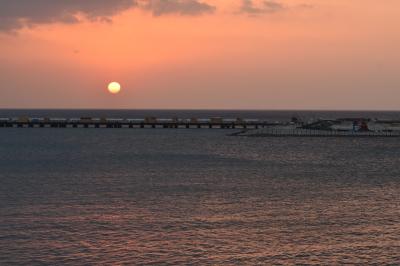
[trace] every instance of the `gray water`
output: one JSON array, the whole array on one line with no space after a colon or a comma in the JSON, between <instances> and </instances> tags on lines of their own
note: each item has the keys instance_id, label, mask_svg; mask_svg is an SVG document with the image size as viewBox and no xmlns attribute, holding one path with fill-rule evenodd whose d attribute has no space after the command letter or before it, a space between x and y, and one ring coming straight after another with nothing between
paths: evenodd
<instances>
[{"instance_id":1,"label":"gray water","mask_svg":"<svg viewBox=\"0 0 400 266\"><path fill-rule=\"evenodd\" d=\"M374 118L400 120L400 111L321 111L287 110L198 110L151 110L138 109L128 110L130 109L112 110L80 109L63 110L65 109L0 109L0 118L25 117L41 117L64 118L70 118L91 117L100 118L104 117L109 118L143 118L147 117L166 118L208 118L212 117L235 118L242 118L261 119L271 121L290 121L293 116L304 120L321 118L326 119L333 119L346 117L355 118Z\"/></svg>"},{"instance_id":2,"label":"gray water","mask_svg":"<svg viewBox=\"0 0 400 266\"><path fill-rule=\"evenodd\" d=\"M5 129L0 129L0 265L98 265L119 264L177 265L197 264L201 265L308 264L400 264L400 143L398 139L372 138L261 138L229 137L230 130L188 129Z\"/></svg>"}]
</instances>

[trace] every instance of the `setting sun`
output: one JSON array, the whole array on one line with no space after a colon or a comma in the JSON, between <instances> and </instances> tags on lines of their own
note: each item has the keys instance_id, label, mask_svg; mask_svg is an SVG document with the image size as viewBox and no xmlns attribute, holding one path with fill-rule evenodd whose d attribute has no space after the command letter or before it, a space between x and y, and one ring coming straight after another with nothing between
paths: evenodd
<instances>
[{"instance_id":1,"label":"setting sun","mask_svg":"<svg viewBox=\"0 0 400 266\"><path fill-rule=\"evenodd\" d=\"M111 82L108 86L108 91L113 94L116 94L120 92L121 88L120 84L117 82Z\"/></svg>"}]
</instances>

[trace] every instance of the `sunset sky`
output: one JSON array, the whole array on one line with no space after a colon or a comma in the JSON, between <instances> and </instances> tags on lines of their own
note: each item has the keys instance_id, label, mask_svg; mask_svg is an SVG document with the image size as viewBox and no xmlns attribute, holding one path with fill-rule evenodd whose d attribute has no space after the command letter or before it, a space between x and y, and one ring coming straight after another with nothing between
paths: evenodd
<instances>
[{"instance_id":1,"label":"sunset sky","mask_svg":"<svg viewBox=\"0 0 400 266\"><path fill-rule=\"evenodd\" d=\"M400 0L260 0L82 0L0 0L0 108L87 108L254 109L361 109L400 110ZM119 94L113 95L107 92L107 83L117 80L123 87Z\"/></svg>"}]
</instances>

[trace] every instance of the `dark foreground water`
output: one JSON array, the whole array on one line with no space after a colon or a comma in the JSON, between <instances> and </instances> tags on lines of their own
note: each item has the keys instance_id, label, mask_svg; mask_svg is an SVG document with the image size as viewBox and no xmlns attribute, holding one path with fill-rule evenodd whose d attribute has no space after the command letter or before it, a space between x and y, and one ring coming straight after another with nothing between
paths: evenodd
<instances>
[{"instance_id":1,"label":"dark foreground water","mask_svg":"<svg viewBox=\"0 0 400 266\"><path fill-rule=\"evenodd\" d=\"M138 264L161 265L198 264L203 265L298 264L400 264L400 139L306 138L253 138L227 137L227 130L121 129L0 129L0 265L101 265Z\"/></svg>"}]
</instances>

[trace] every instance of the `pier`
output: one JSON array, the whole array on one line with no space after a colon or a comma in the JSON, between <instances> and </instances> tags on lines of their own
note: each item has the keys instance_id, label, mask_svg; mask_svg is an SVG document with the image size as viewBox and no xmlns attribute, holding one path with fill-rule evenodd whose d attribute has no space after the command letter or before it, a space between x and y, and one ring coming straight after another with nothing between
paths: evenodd
<instances>
[{"instance_id":1,"label":"pier","mask_svg":"<svg viewBox=\"0 0 400 266\"><path fill-rule=\"evenodd\" d=\"M224 119L220 118L200 119L193 118L191 119L159 119L155 118L135 119L82 118L77 119L51 118L0 118L0 128L166 128L184 128L188 129L193 128L199 129L203 128L214 129L254 129L265 128L263 127L274 125L265 121L250 119Z\"/></svg>"},{"instance_id":2,"label":"pier","mask_svg":"<svg viewBox=\"0 0 400 266\"><path fill-rule=\"evenodd\" d=\"M369 137L400 137L400 131L350 131L328 130L317 130L297 128L288 129L276 127L269 127L265 128L256 130L248 130L237 133L235 136L256 137Z\"/></svg>"},{"instance_id":3,"label":"pier","mask_svg":"<svg viewBox=\"0 0 400 266\"><path fill-rule=\"evenodd\" d=\"M92 118L88 117L76 118L37 118L21 117L19 118L0 118L0 128L132 128L145 129L143 128L183 129L237 129L237 132L230 134L232 136L259 137L400 137L400 127L395 126L396 122L388 121L386 126L382 126L380 121L376 121L374 126L375 130L370 130L367 125L365 129L360 126L359 130L354 130L354 126L348 126L341 130L335 129L339 126L335 124L322 127L323 121L311 124L296 123L288 122L269 122L264 120L254 119L247 119L235 118L237 119L214 118L196 119L198 118L182 119L178 118L166 119L160 119L153 117L147 117L143 119L102 118ZM312 127L314 125L318 126Z\"/></svg>"}]
</instances>

